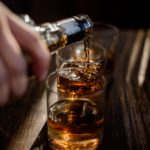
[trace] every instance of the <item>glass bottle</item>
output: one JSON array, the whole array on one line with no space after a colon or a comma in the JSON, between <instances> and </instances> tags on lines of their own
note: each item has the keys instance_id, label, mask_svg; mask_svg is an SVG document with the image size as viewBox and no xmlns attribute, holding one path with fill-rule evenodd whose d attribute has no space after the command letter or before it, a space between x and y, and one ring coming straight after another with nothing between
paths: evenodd
<instances>
[{"instance_id":1,"label":"glass bottle","mask_svg":"<svg viewBox=\"0 0 150 150\"><path fill-rule=\"evenodd\" d=\"M49 23L49 22L38 25L36 25L32 19L27 15L21 15L21 18L27 23L31 25L34 29L34 30L40 34L42 38L46 43L48 47L52 54L55 50L56 50L68 44L74 43L74 42L82 40L85 36L87 32L88 32L92 29L93 25L93 23L89 17L90 16L84 15L79 15L64 19L51 23Z\"/></svg>"}]
</instances>

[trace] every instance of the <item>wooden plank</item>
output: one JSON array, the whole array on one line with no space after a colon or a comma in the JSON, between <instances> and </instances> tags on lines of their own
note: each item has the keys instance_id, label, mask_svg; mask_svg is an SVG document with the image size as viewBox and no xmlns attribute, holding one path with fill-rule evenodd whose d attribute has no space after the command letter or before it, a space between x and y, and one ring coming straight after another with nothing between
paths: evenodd
<instances>
[{"instance_id":1,"label":"wooden plank","mask_svg":"<svg viewBox=\"0 0 150 150\"><path fill-rule=\"evenodd\" d=\"M148 64L150 57L150 30L148 30L147 33L146 39L144 45L143 52L141 60L140 67L138 75L138 78L139 86L142 86L146 77L146 72L148 65Z\"/></svg>"},{"instance_id":2,"label":"wooden plank","mask_svg":"<svg viewBox=\"0 0 150 150\"><path fill-rule=\"evenodd\" d=\"M139 30L138 34L133 34L135 38L134 42L127 39L124 41L119 41L122 45L127 44L129 49L124 49L125 51L121 53L117 53L121 61L116 61L116 68L114 73L113 80L110 85L106 95L107 105L106 115L105 119L104 142L104 146L107 150L111 150L112 148L126 150L126 149L131 150L149 150L149 139L150 137L147 131L150 131L149 120L150 115L148 109L150 107L148 103L150 97L144 96L145 91L140 89L137 79L139 69L139 65L142 60L141 58L141 54L143 50L143 45L145 37L145 30ZM130 33L125 35L130 39ZM142 103L142 109L140 106ZM146 112L147 116L144 116ZM145 101L143 104L143 100Z\"/></svg>"},{"instance_id":3,"label":"wooden plank","mask_svg":"<svg viewBox=\"0 0 150 150\"><path fill-rule=\"evenodd\" d=\"M13 136L11 141L7 149L10 150L29 150L32 146L38 135L45 124L45 123L47 119L47 114L46 107L47 109L46 102L46 94L44 93L41 99L38 100L34 105L30 111L30 112L27 117L19 128L15 135Z\"/></svg>"}]
</instances>

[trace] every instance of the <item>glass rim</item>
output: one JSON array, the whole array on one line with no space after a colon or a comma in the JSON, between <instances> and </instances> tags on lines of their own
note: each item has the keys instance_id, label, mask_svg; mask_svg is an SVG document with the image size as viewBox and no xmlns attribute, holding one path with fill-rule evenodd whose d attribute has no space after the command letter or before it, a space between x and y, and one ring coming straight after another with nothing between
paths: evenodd
<instances>
[{"instance_id":1,"label":"glass rim","mask_svg":"<svg viewBox=\"0 0 150 150\"><path fill-rule=\"evenodd\" d=\"M107 27L114 30L116 33L117 35L119 32L119 28L112 24L105 22L94 21L93 23L93 27L97 25L101 25L105 27Z\"/></svg>"},{"instance_id":2,"label":"glass rim","mask_svg":"<svg viewBox=\"0 0 150 150\"><path fill-rule=\"evenodd\" d=\"M56 60L58 60L56 61L60 60L67 63L68 62L69 63L74 62L67 59L62 58L59 54L58 56L59 51L63 51L62 50L75 45L78 44L84 44L84 40L80 40L82 41L78 41L68 45L62 48L58 49L57 54L56 52L57 56ZM103 50L104 54L104 57L106 55L106 51L107 49L102 46L102 45L92 41L91 40L90 45L92 44L93 46L93 44L98 47L102 50ZM100 60L87 62L86 63L90 64L94 63L98 62L96 63L103 61L103 59ZM79 61L79 63L83 62L85 61Z\"/></svg>"}]
</instances>

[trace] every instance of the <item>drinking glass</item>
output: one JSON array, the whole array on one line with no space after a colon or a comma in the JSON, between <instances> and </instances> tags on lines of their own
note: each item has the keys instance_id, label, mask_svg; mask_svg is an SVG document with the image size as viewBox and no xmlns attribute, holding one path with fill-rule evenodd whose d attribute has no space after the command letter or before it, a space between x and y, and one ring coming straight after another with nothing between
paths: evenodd
<instances>
[{"instance_id":1,"label":"drinking glass","mask_svg":"<svg viewBox=\"0 0 150 150\"><path fill-rule=\"evenodd\" d=\"M94 42L98 43L104 47L104 48L109 50L113 52L115 51L117 41L119 34L119 29L113 25L106 23L95 22L93 26L92 34L91 39Z\"/></svg>"},{"instance_id":2,"label":"drinking glass","mask_svg":"<svg viewBox=\"0 0 150 150\"><path fill-rule=\"evenodd\" d=\"M105 56L105 49L99 45L95 43L91 43L87 46L85 48L85 44L84 41L80 41L67 46L57 51L56 57L57 65L57 72L58 76L57 80L58 86L58 91L59 95L63 98L68 98L66 99L74 100L74 98L88 98L96 100L98 100L104 88L105 84L105 77L104 73L106 61Z\"/></svg>"},{"instance_id":3,"label":"drinking glass","mask_svg":"<svg viewBox=\"0 0 150 150\"><path fill-rule=\"evenodd\" d=\"M70 100L70 98L60 96L57 86L57 82L59 74L56 72L52 72L48 77L46 82L47 94L47 111L48 117L47 122L48 130L49 148L53 150L77 150L75 149L82 150L95 150L100 149L102 140L101 141L102 136L104 119L104 104L102 99L99 99L99 104L90 98L80 97L75 97L74 100Z\"/></svg>"},{"instance_id":4,"label":"drinking glass","mask_svg":"<svg viewBox=\"0 0 150 150\"><path fill-rule=\"evenodd\" d=\"M107 79L107 75L110 74L113 69L113 64L115 53L115 48L117 40L118 34L118 29L111 25L99 23L95 23L93 28L93 32L88 35L86 35L85 39L79 42L73 43L63 48L58 49L56 53L56 71L50 74L46 82L47 92L47 110L48 118L47 123L48 127L49 147L53 150L72 150L76 149L83 150L88 150L86 149L94 150L101 149L102 141L104 118L105 102L103 97L103 93Z\"/></svg>"}]
</instances>

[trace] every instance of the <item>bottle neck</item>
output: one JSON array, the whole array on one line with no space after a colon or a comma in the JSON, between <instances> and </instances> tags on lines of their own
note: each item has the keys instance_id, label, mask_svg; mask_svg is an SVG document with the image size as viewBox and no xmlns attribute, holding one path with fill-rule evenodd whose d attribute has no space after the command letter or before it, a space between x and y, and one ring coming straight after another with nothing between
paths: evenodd
<instances>
[{"instance_id":1,"label":"bottle neck","mask_svg":"<svg viewBox=\"0 0 150 150\"><path fill-rule=\"evenodd\" d=\"M69 18L58 21L55 23L61 28L62 28L64 34L67 35L67 44L70 44L75 42L78 41L82 40L85 36L86 32L92 29L93 25L93 24L90 18L86 15L79 15L77 16L76 16Z\"/></svg>"},{"instance_id":2,"label":"bottle neck","mask_svg":"<svg viewBox=\"0 0 150 150\"><path fill-rule=\"evenodd\" d=\"M53 23L45 23L38 26L36 26L33 20L27 15L21 15L21 17L25 22L29 24L33 27L35 31L39 33L50 49L50 51L53 51L68 44L69 44L82 40L85 36L87 31L91 30L93 26L93 24L90 18L86 15L79 15L57 21Z\"/></svg>"}]
</instances>

